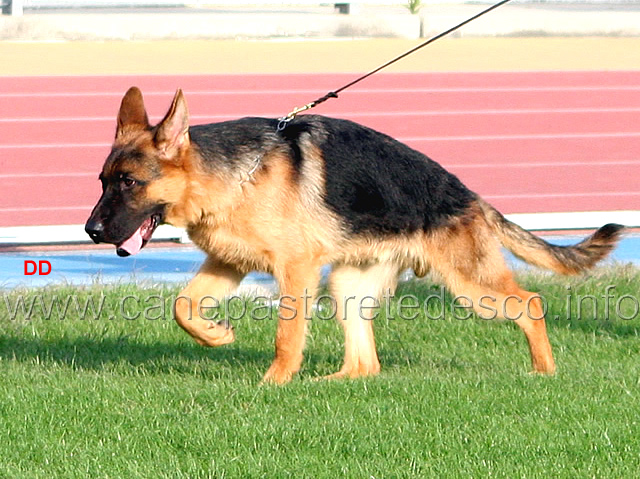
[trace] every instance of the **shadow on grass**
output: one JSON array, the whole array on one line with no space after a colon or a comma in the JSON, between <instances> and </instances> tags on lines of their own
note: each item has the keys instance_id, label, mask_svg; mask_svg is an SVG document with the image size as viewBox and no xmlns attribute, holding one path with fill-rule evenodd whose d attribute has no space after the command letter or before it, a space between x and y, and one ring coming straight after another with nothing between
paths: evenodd
<instances>
[{"instance_id":1,"label":"shadow on grass","mask_svg":"<svg viewBox=\"0 0 640 479\"><path fill-rule=\"evenodd\" d=\"M14 335L0 338L0 356L6 359L28 363L55 363L82 370L102 371L129 365L133 369L141 368L148 374L179 373L192 373L198 365L204 365L212 374L217 375L216 370L225 370L229 368L253 368L265 371L273 359L272 351L232 345L215 348L207 348L186 342L182 343L157 342L153 344L143 343L127 337L94 339L95 338L61 338L51 339L29 338Z\"/></svg>"},{"instance_id":2,"label":"shadow on grass","mask_svg":"<svg viewBox=\"0 0 640 479\"><path fill-rule=\"evenodd\" d=\"M206 348L191 342L188 337L185 341L175 342L160 341L153 343L143 342L128 336L96 338L75 337L71 338L50 338L27 337L17 334L11 334L6 336L0 336L0 358L28 364L61 365L75 370L104 371L126 368L152 375L174 373L190 375L199 370L207 370L207 376L216 377L235 373L245 375L247 370L254 370L262 374L274 359L273 343L267 339L263 349L239 342L216 348ZM324 344L306 349L303 367L304 377L322 376L338 371L343 362L344 353L343 344L338 347ZM410 368L422 363L422 356L412 348L395 345L379 351L381 363L387 368Z\"/></svg>"}]
</instances>

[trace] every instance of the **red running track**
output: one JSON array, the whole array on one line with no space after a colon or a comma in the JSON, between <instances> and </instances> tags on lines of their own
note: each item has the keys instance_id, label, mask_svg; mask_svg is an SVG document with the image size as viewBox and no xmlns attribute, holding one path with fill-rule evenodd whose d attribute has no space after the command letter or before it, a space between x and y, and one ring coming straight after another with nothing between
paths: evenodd
<instances>
[{"instance_id":1,"label":"red running track","mask_svg":"<svg viewBox=\"0 0 640 479\"><path fill-rule=\"evenodd\" d=\"M349 118L394 136L438 161L505 213L640 210L640 71L621 72L436 73L416 74L378 74L314 109L315 113ZM120 100L129 85L141 86L152 121L157 121L165 112L177 87L184 89L194 124L250 116L278 117L352 80L356 75L325 74L321 75L250 75L63 77L0 77L0 226L83 224L101 191L97 176L109 150Z\"/></svg>"}]
</instances>

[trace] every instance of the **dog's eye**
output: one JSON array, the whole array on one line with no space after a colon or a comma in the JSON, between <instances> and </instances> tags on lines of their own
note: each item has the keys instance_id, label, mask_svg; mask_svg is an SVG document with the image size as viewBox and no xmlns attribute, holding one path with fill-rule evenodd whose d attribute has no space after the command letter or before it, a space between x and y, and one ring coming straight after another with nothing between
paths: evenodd
<instances>
[{"instance_id":1,"label":"dog's eye","mask_svg":"<svg viewBox=\"0 0 640 479\"><path fill-rule=\"evenodd\" d=\"M136 184L136 180L123 174L119 177L121 184L126 188L130 188L134 186Z\"/></svg>"}]
</instances>

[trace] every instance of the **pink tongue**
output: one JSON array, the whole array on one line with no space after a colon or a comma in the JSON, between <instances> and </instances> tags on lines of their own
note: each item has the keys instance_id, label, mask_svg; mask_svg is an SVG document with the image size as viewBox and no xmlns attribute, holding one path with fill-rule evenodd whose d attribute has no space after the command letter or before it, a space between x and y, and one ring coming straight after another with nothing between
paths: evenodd
<instances>
[{"instance_id":1,"label":"pink tongue","mask_svg":"<svg viewBox=\"0 0 640 479\"><path fill-rule=\"evenodd\" d=\"M142 233L142 229L147 225L145 221L132 236L119 246L119 248L124 250L131 255L138 253L142 247L143 241Z\"/></svg>"}]
</instances>

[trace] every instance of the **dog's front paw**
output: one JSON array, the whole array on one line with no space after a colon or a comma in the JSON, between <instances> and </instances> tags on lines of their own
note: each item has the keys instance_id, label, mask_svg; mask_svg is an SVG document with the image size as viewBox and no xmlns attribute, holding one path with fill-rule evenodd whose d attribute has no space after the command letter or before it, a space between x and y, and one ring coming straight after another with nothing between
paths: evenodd
<instances>
[{"instance_id":1,"label":"dog's front paw","mask_svg":"<svg viewBox=\"0 0 640 479\"><path fill-rule=\"evenodd\" d=\"M227 344L229 344L235 341L235 334L234 329L228 320L223 320L216 322L210 321L206 324L205 329L198 331L197 335L193 338L200 344L204 346L213 347L221 346Z\"/></svg>"},{"instance_id":2,"label":"dog's front paw","mask_svg":"<svg viewBox=\"0 0 640 479\"><path fill-rule=\"evenodd\" d=\"M284 384L290 382L296 372L296 371L279 362L275 361L270 367L265 374L261 383L265 383Z\"/></svg>"}]
</instances>

